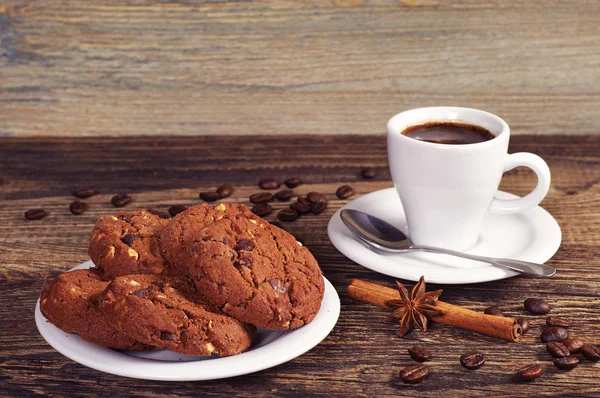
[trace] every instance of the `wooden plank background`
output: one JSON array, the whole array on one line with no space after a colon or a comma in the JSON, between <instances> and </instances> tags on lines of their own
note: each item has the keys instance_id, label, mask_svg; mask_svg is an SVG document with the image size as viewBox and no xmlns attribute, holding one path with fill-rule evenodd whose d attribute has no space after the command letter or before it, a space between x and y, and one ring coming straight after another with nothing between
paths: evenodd
<instances>
[{"instance_id":1,"label":"wooden plank background","mask_svg":"<svg viewBox=\"0 0 600 398\"><path fill-rule=\"evenodd\" d=\"M385 322L387 311L351 301L345 291L352 277L392 286L394 279L363 268L340 254L327 239L326 226L331 215L346 202L333 196L337 186L348 183L357 191L353 197L391 186L384 136L290 136L228 137L104 138L5 138L0 146L0 345L0 397L61 396L137 396L160 397L193 396L329 396L352 397L396 396L450 397L599 396L600 363L584 361L570 373L556 369L539 338L545 316L530 316L532 328L517 345L435 323L427 333L413 332L405 338L398 337L399 326ZM294 176L302 177L306 183L294 190L302 195L315 189L328 197L330 206L319 216L307 215L294 222L279 222L282 227L292 233L309 248L340 295L342 308L338 323L330 335L314 349L288 363L250 375L205 382L163 382L128 379L95 371L65 358L46 343L38 333L33 318L34 305L46 280L88 259L87 244L96 218L118 212L110 203L111 196L122 191L132 194L134 200L126 209L158 208L164 213L171 204L199 204L198 193L226 182L237 188L230 200L248 204L248 196L258 191L257 180L269 176L281 180ZM542 297L553 305L552 314L572 320L571 334L600 345L600 261L598 246L600 234L600 136L519 136L512 139L510 152L527 151L537 153L548 162L554 182L542 205L557 219L563 233L561 248L548 263L559 270L552 279L515 278L481 284L428 287L444 289L443 300L479 311L496 304L511 316L523 315L522 302L529 297ZM397 376L401 368L414 364L405 350L415 344L423 345L433 353L430 378L417 386L404 385ZM534 174L520 167L506 174L500 188L524 196L535 184ZM72 190L92 185L101 193L87 200L90 209L80 217L68 213ZM512 376L516 369L531 362L544 365L543 378L531 383L515 383ZM473 348L486 353L488 362L475 372L461 368L458 356ZM51 215L39 221L25 221L22 212L35 207L45 207ZM379 171L375 180L362 180L359 173L362 166L373 166ZM288 204L276 202L276 209ZM267 219L277 221L273 212Z\"/></svg>"},{"instance_id":2,"label":"wooden plank background","mask_svg":"<svg viewBox=\"0 0 600 398\"><path fill-rule=\"evenodd\" d=\"M0 5L0 136L61 135L73 136L127 135L297 134L382 133L389 116L407 108L435 105L459 105L485 109L506 118L516 134L597 134L600 130L600 27L600 0L304 0L253 1L41 0L1 0Z\"/></svg>"}]
</instances>

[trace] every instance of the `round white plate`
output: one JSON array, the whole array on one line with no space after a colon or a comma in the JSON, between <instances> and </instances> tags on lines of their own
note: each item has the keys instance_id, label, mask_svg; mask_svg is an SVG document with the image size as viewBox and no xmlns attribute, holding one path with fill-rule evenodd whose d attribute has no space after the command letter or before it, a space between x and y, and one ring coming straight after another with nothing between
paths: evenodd
<instances>
[{"instance_id":1,"label":"round white plate","mask_svg":"<svg viewBox=\"0 0 600 398\"><path fill-rule=\"evenodd\" d=\"M353 235L340 219L340 211L345 208L359 210L383 219L407 233L407 224L403 209L395 188L388 188L365 195L348 203L334 214L328 225L328 235L334 246L344 255L362 266L383 274L416 282L423 274L427 282L445 284L479 283L507 278L518 274L515 272L499 268L480 262L452 257L445 255L419 252L414 253L391 254L372 251ZM561 240L561 230L555 219L546 211L537 205L534 209L522 213L510 215L487 215L478 242L468 253L494 257L509 258L538 263L543 263L550 259L559 248ZM516 198L516 196L499 190L495 196L502 199Z\"/></svg>"},{"instance_id":2,"label":"round white plate","mask_svg":"<svg viewBox=\"0 0 600 398\"><path fill-rule=\"evenodd\" d=\"M78 335L64 332L47 321L40 311L38 299L35 310L35 319L39 332L50 345L65 356L85 366L108 373L140 379L174 381L189 381L219 379L252 373L284 363L301 355L320 343L331 331L336 323L340 312L340 301L337 292L328 280L324 278L325 286L324 296L319 312L311 323L300 328L290 331L271 331L259 328L255 341L248 351L238 355L222 358L216 357L191 357L165 350L148 352L119 351L102 347L83 341ZM94 266L90 260L71 269L85 269Z\"/></svg>"}]
</instances>

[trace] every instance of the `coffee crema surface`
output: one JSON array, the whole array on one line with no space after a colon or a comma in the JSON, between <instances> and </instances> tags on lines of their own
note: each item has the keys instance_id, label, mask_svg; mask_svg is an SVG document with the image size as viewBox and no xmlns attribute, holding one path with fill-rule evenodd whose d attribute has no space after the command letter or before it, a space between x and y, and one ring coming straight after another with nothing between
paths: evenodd
<instances>
[{"instance_id":1,"label":"coffee crema surface","mask_svg":"<svg viewBox=\"0 0 600 398\"><path fill-rule=\"evenodd\" d=\"M484 142L492 139L496 137L488 130L480 126L465 123L445 122L429 122L427 123L411 126L402 131L402 134L410 138L433 143L458 145L471 144Z\"/></svg>"}]
</instances>

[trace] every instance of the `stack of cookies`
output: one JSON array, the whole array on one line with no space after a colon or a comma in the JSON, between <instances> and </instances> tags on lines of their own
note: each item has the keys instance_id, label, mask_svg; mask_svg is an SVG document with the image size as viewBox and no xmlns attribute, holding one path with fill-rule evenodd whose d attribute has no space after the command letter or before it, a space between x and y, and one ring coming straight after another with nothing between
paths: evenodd
<instances>
[{"instance_id":1,"label":"stack of cookies","mask_svg":"<svg viewBox=\"0 0 600 398\"><path fill-rule=\"evenodd\" d=\"M40 308L45 317L62 330L78 334L85 340L108 348L133 350L166 349L189 355L206 356L214 354L225 356L241 353L250 347L256 327L284 330L297 328L310 322L319 310L324 291L324 283L318 264L310 252L291 235L255 215L245 206L233 203L222 203L213 207L204 204L190 208L171 219L163 219L147 211L122 212L116 217L103 217L96 224L90 241L89 254L97 267L61 274L46 286L41 295Z\"/></svg>"}]
</instances>

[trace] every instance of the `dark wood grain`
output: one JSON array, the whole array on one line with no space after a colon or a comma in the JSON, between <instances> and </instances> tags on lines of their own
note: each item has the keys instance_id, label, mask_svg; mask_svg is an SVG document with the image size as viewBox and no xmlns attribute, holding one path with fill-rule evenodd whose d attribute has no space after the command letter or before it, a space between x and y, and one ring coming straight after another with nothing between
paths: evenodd
<instances>
[{"instance_id":1,"label":"dark wood grain","mask_svg":"<svg viewBox=\"0 0 600 398\"><path fill-rule=\"evenodd\" d=\"M506 118L516 134L596 134L600 131L598 82L600 78L600 2L592 0L471 0L451 1L429 0L294 0L227 1L77 0L3 0L0 4L0 135L141 135L268 134L364 134L383 132L386 120L399 111L415 107L451 104L485 109Z\"/></svg>"},{"instance_id":2,"label":"dark wood grain","mask_svg":"<svg viewBox=\"0 0 600 398\"><path fill-rule=\"evenodd\" d=\"M393 279L368 270L343 257L330 243L325 232L328 219L345 202L334 197L336 187L349 183L357 193L352 198L390 185L384 136L217 137L123 138L6 138L0 141L0 353L0 396L56 395L61 396L179 396L183 395L310 396L328 395L363 396L393 395L398 396L599 396L600 365L586 361L569 373L555 369L538 337L545 317L532 317L532 329L519 344L512 344L435 323L427 334L415 331L403 339L397 336L399 326L385 322L387 312L348 300L345 288L354 277L392 286ZM37 331L33 318L33 307L45 280L87 259L87 240L97 217L117 212L110 204L111 195L121 192L131 193L135 200L127 209L154 207L164 211L172 204L199 204L198 192L228 181L237 188L231 199L248 204L248 196L258 190L256 183L261 176L283 179L293 176L302 177L307 183L294 190L300 194L315 190L325 193L330 200L328 209L319 216L306 216L293 223L279 223L312 250L327 277L335 286L343 303L340 319L331 334L317 347L297 359L265 371L226 380L190 383L158 382L127 379L95 371L68 360L46 344ZM508 315L521 315L523 299L533 296L545 298L554 306L552 314L573 320L572 333L600 344L600 264L598 246L600 239L600 136L518 136L513 138L510 151L532 151L542 156L552 168L553 185L542 205L558 220L563 232L563 244L549 263L559 269L552 280L514 278L490 283L439 287L444 289L443 300L479 311L496 304ZM405 350L415 344L425 345L433 354L431 377L418 386L404 385L397 376L402 367L413 364ZM522 195L535 185L535 176L526 169L518 169L504 175L502 189ZM79 217L68 213L72 190L92 186L101 193L87 200L91 209ZM545 365L542 379L530 384L516 384L511 376L518 367L535 361ZM488 362L478 371L467 371L458 364L459 355L474 347L488 355ZM23 212L38 206L49 210L51 215L41 221L26 221ZM359 173L362 166L375 166L380 173L374 181L361 180Z\"/></svg>"}]
</instances>

